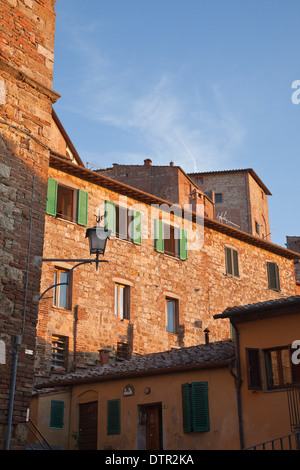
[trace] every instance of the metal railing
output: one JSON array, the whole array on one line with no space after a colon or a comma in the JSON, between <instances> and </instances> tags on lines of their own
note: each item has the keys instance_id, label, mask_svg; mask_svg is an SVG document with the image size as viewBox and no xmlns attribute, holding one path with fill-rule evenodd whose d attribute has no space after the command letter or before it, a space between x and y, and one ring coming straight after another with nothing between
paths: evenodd
<instances>
[{"instance_id":1,"label":"metal railing","mask_svg":"<svg viewBox=\"0 0 300 470\"><path fill-rule=\"evenodd\" d=\"M290 384L287 389L287 393L289 412L291 430L295 431L300 430L300 384Z\"/></svg>"},{"instance_id":2,"label":"metal railing","mask_svg":"<svg viewBox=\"0 0 300 470\"><path fill-rule=\"evenodd\" d=\"M27 439L26 443L32 450L36 450L38 448L44 450L53 450L51 446L43 435L34 423L33 423L31 419L29 419L28 422L28 429L31 434L35 437L38 443L38 447L36 444L30 443Z\"/></svg>"},{"instance_id":3,"label":"metal railing","mask_svg":"<svg viewBox=\"0 0 300 470\"><path fill-rule=\"evenodd\" d=\"M300 450L300 431L298 431L278 438L261 443L244 449L243 450Z\"/></svg>"}]
</instances>

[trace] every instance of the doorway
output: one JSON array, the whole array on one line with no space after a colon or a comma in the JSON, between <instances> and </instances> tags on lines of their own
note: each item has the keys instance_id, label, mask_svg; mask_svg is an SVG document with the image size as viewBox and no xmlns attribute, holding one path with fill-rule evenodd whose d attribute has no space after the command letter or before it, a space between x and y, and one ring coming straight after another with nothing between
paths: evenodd
<instances>
[{"instance_id":1,"label":"doorway","mask_svg":"<svg viewBox=\"0 0 300 470\"><path fill-rule=\"evenodd\" d=\"M98 417L98 401L79 404L79 427L80 433L78 445L80 450L97 450L97 439Z\"/></svg>"},{"instance_id":2,"label":"doorway","mask_svg":"<svg viewBox=\"0 0 300 470\"><path fill-rule=\"evenodd\" d=\"M142 450L163 450L162 439L162 407L161 403L157 403L153 404L139 405L139 420L138 435L139 447Z\"/></svg>"}]
</instances>

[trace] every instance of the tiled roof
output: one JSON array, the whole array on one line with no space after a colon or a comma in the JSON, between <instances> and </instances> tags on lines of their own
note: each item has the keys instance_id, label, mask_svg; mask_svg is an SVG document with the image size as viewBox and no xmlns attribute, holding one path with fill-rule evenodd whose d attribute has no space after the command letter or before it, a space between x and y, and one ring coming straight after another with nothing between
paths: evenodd
<instances>
[{"instance_id":1,"label":"tiled roof","mask_svg":"<svg viewBox=\"0 0 300 470\"><path fill-rule=\"evenodd\" d=\"M222 314L213 315L215 319L222 318L236 317L240 315L244 315L248 313L255 313L264 311L268 311L290 306L297 305L300 307L300 296L298 295L296 296L292 296L287 298L277 299L270 300L256 303L249 304L242 306L236 306L227 308Z\"/></svg>"},{"instance_id":2,"label":"tiled roof","mask_svg":"<svg viewBox=\"0 0 300 470\"><path fill-rule=\"evenodd\" d=\"M113 364L86 370L79 372L70 373L58 378L40 384L35 388L46 388L58 386L67 386L86 382L117 379L126 376L126 377L144 375L150 375L173 372L198 368L220 367L231 361L235 356L235 345L234 341L228 340L195 346L171 350L163 352L148 354Z\"/></svg>"}]
</instances>

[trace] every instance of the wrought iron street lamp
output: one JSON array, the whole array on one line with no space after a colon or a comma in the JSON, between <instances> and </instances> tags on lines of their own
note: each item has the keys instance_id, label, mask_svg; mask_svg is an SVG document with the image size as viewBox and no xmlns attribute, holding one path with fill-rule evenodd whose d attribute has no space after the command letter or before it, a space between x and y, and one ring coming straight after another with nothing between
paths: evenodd
<instances>
[{"instance_id":1,"label":"wrought iron street lamp","mask_svg":"<svg viewBox=\"0 0 300 470\"><path fill-rule=\"evenodd\" d=\"M99 260L99 255L104 255L106 247L107 241L110 237L111 231L99 226L95 226L86 230L86 238L89 238L89 242L90 252L91 255L96 255L96 259L56 259L52 258L48 259L42 259L43 262L76 262L77 264L72 268L68 272L67 277L67 281L62 283L55 284L46 289L41 295L39 299L40 301L47 292L55 287L63 285L68 285L71 274L75 268L81 265L85 264L89 264L96 263L96 270L98 270L98 266L100 262L109 262L106 260Z\"/></svg>"}]
</instances>

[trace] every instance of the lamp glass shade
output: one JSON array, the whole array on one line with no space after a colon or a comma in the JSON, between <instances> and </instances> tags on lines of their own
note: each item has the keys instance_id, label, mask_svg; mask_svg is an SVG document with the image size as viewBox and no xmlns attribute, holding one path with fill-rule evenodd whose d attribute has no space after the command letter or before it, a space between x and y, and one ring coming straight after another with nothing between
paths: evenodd
<instances>
[{"instance_id":1,"label":"lamp glass shade","mask_svg":"<svg viewBox=\"0 0 300 470\"><path fill-rule=\"evenodd\" d=\"M87 229L86 233L86 237L89 237L90 254L104 254L106 247L107 240L110 238L111 231L97 226L98 227L94 227Z\"/></svg>"}]
</instances>

